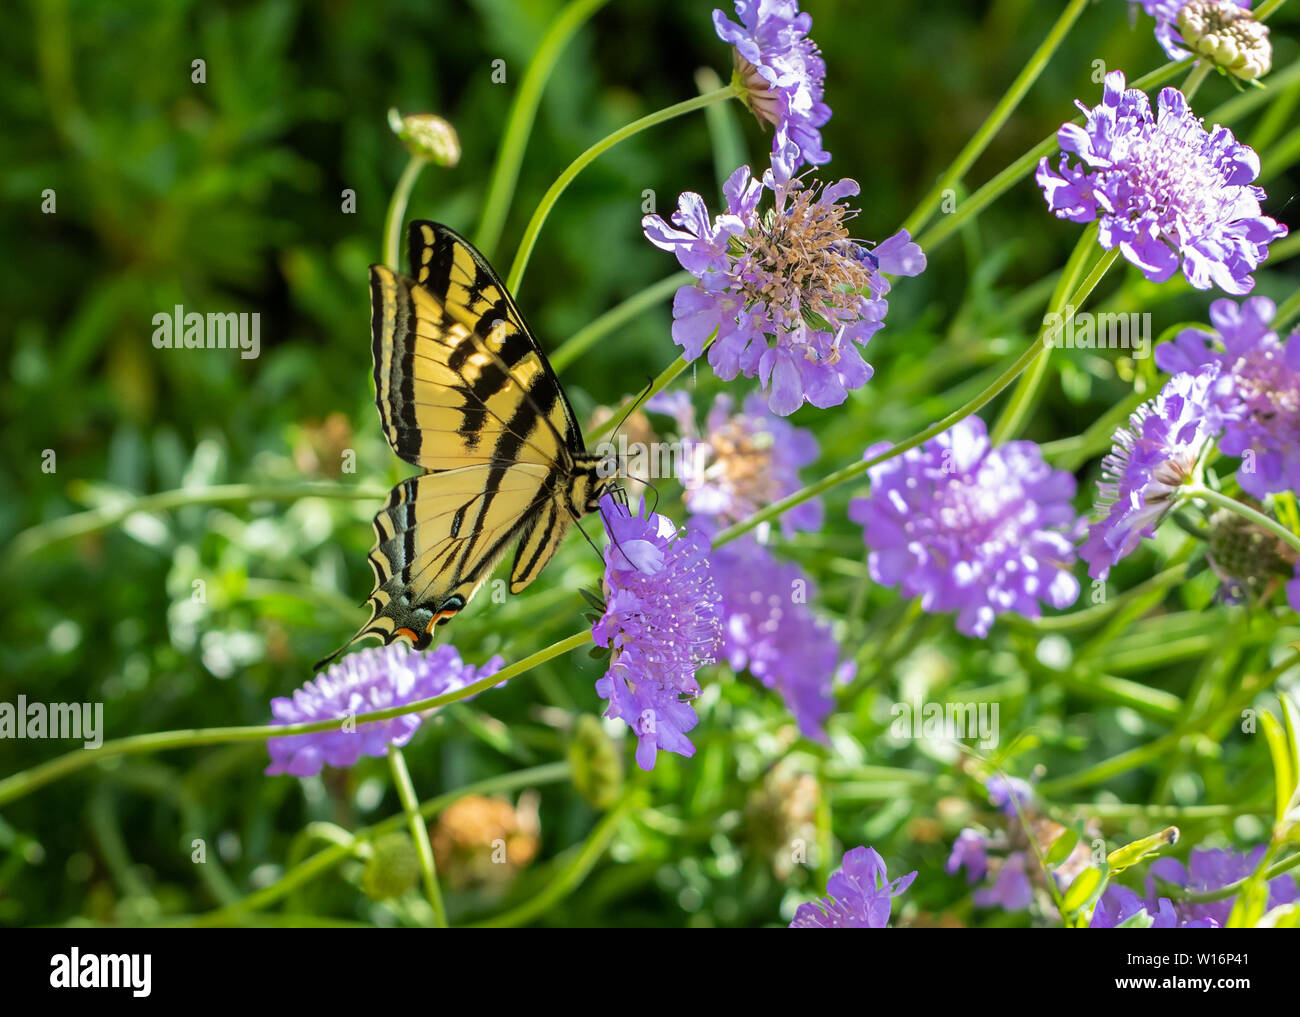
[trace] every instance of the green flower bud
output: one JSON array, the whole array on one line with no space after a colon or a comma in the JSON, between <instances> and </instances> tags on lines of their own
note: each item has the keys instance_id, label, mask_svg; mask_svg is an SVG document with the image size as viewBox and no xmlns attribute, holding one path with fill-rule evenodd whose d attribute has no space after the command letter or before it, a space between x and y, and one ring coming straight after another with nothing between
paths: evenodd
<instances>
[{"instance_id":1,"label":"green flower bud","mask_svg":"<svg viewBox=\"0 0 1300 1017\"><path fill-rule=\"evenodd\" d=\"M1256 21L1251 11L1241 7L1231 0L1190 0L1179 12L1177 20L1178 28L1184 42L1198 56L1206 57L1223 70L1243 80L1256 80L1271 69L1271 45L1268 28Z\"/></svg>"},{"instance_id":2,"label":"green flower bud","mask_svg":"<svg viewBox=\"0 0 1300 1017\"><path fill-rule=\"evenodd\" d=\"M420 867L417 851L411 838L406 832L389 834L377 839L372 846L372 853L365 866L361 880L361 888L370 899L378 901L399 896L415 886L420 876Z\"/></svg>"},{"instance_id":3,"label":"green flower bud","mask_svg":"<svg viewBox=\"0 0 1300 1017\"><path fill-rule=\"evenodd\" d=\"M426 113L401 116L396 109L390 109L388 114L389 126L412 154L441 166L454 167L460 159L461 151L458 135L451 123L437 115Z\"/></svg>"},{"instance_id":4,"label":"green flower bud","mask_svg":"<svg viewBox=\"0 0 1300 1017\"><path fill-rule=\"evenodd\" d=\"M599 719L592 714L584 714L577 720L568 749L568 756L572 771L573 782L577 790L595 809L602 810L609 808L621 794L624 780L624 767L622 754L606 733Z\"/></svg>"},{"instance_id":5,"label":"green flower bud","mask_svg":"<svg viewBox=\"0 0 1300 1017\"><path fill-rule=\"evenodd\" d=\"M1291 548L1272 534L1232 511L1220 510L1211 516L1208 555L1215 572L1226 581L1245 588L1253 594L1262 594L1270 583L1280 577L1291 578L1296 554Z\"/></svg>"}]
</instances>

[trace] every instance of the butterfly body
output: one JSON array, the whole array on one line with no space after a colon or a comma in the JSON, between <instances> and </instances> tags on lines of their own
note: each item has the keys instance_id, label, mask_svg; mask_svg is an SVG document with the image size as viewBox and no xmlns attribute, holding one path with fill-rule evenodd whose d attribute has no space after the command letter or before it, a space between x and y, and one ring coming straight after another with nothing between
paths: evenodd
<instances>
[{"instance_id":1,"label":"butterfly body","mask_svg":"<svg viewBox=\"0 0 1300 1017\"><path fill-rule=\"evenodd\" d=\"M370 619L350 642L373 634L387 643L402 637L422 649L431 644L434 629L460 612L511 545L518 544L509 584L511 594L523 591L550 560L570 526L591 511L614 479L607 460L586 451L572 410L544 354L505 287L484 257L456 232L438 223L417 220L410 225L410 277L376 264L370 271L374 373L381 428L397 455L425 471L396 485L373 522L377 540L368 558L375 576Z\"/></svg>"}]
</instances>

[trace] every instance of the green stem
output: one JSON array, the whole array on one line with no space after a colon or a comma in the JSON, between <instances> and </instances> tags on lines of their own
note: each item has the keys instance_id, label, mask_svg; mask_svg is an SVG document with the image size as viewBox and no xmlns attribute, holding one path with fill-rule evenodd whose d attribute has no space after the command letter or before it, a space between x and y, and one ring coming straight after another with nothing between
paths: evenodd
<instances>
[{"instance_id":1,"label":"green stem","mask_svg":"<svg viewBox=\"0 0 1300 1017\"><path fill-rule=\"evenodd\" d=\"M1157 878L1159 889L1163 893L1189 903L1209 903L1223 900L1233 897L1254 878L1253 874L1214 890L1202 891L1192 891L1182 886ZM1269 881L1300 866L1300 853L1296 853L1271 865L1264 874L1265 881Z\"/></svg>"},{"instance_id":2,"label":"green stem","mask_svg":"<svg viewBox=\"0 0 1300 1017\"><path fill-rule=\"evenodd\" d=\"M1098 224L1094 223L1081 237L1059 284L1049 314L1045 315L1039 337L1043 347L1041 353L1020 380L992 431L992 443L1000 444L1011 439L1018 433L1031 409L1045 376L1052 348L1046 339L1053 327L1060 328L1065 318L1077 312L1087 297L1114 263L1119 254L1119 247L1113 248L1102 255L1089 275L1071 292L1075 280L1082 271L1098 234ZM1056 326L1048 323L1054 317Z\"/></svg>"},{"instance_id":3,"label":"green stem","mask_svg":"<svg viewBox=\"0 0 1300 1017\"><path fill-rule=\"evenodd\" d=\"M1279 522L1241 502L1203 486L1189 486L1184 492L1185 498L1199 498L1215 506L1232 511L1257 526L1266 530L1300 552L1300 536L1293 533Z\"/></svg>"},{"instance_id":4,"label":"green stem","mask_svg":"<svg viewBox=\"0 0 1300 1017\"><path fill-rule=\"evenodd\" d=\"M1042 158L1051 154L1058 144L1057 132L1053 132L962 201L959 208L925 231L916 241L926 252L930 253L989 205L1025 177L1031 174ZM1187 65L1187 61L1169 63L1131 83L1129 87L1145 90L1161 84L1173 78ZM1071 122L1081 125L1085 121L1082 115Z\"/></svg>"},{"instance_id":5,"label":"green stem","mask_svg":"<svg viewBox=\"0 0 1300 1017\"><path fill-rule=\"evenodd\" d=\"M737 85L729 84L715 91L681 102L641 118L610 134L590 147L565 169L547 191L530 219L507 277L507 289L517 297L523 274L541 228L560 195L580 172L600 155L620 142L648 128L723 100L738 97Z\"/></svg>"},{"instance_id":6,"label":"green stem","mask_svg":"<svg viewBox=\"0 0 1300 1017\"><path fill-rule=\"evenodd\" d=\"M473 924L468 927L491 928L516 927L524 924L551 909L577 888L606 850L618 827L633 805L642 800L639 792L628 791L611 809L593 829L582 847L560 873L549 879L541 892L532 899L505 913Z\"/></svg>"},{"instance_id":7,"label":"green stem","mask_svg":"<svg viewBox=\"0 0 1300 1017\"><path fill-rule=\"evenodd\" d=\"M953 190L1003 126L1042 72L1089 0L1071 0L1052 28L980 128L961 151L940 179L904 223L903 227L913 236L924 226L941 202L945 191Z\"/></svg>"},{"instance_id":8,"label":"green stem","mask_svg":"<svg viewBox=\"0 0 1300 1017\"><path fill-rule=\"evenodd\" d=\"M713 546L717 547L741 536L764 522L778 517L790 509L839 485L858 478L870 469L928 441L989 403L1025 370L1043 350L1047 331L1045 327L1034 342L1000 375L985 389L956 410L918 433L871 458L851 464L775 502L720 532L714 537ZM1078 307L1088 295L1118 254L1117 248L1103 256L1096 269L1075 291L1068 302Z\"/></svg>"},{"instance_id":9,"label":"green stem","mask_svg":"<svg viewBox=\"0 0 1300 1017\"><path fill-rule=\"evenodd\" d=\"M389 745L388 756L395 786L408 821L419 859L427 897L434 913L435 927L447 928L448 924L437 875L435 862L426 824L419 812L420 804L401 750L395 745Z\"/></svg>"},{"instance_id":10,"label":"green stem","mask_svg":"<svg viewBox=\"0 0 1300 1017\"><path fill-rule=\"evenodd\" d=\"M1201 58L1194 66L1180 89L1189 103L1214 66L1212 62L1207 59Z\"/></svg>"},{"instance_id":11,"label":"green stem","mask_svg":"<svg viewBox=\"0 0 1300 1017\"><path fill-rule=\"evenodd\" d=\"M1281 7L1285 0L1266 0L1254 11L1255 20L1261 22L1267 19Z\"/></svg>"},{"instance_id":12,"label":"green stem","mask_svg":"<svg viewBox=\"0 0 1300 1017\"><path fill-rule=\"evenodd\" d=\"M427 160L417 155L412 155L408 161L390 199L385 218L383 250L385 264L394 271L400 271L400 247L401 229L412 188Z\"/></svg>"},{"instance_id":13,"label":"green stem","mask_svg":"<svg viewBox=\"0 0 1300 1017\"><path fill-rule=\"evenodd\" d=\"M630 400L623 402L609 419L594 429L588 440L590 446L616 428L618 420L631 409L644 403L668 386L689 365L686 360L680 357L655 378L647 390Z\"/></svg>"},{"instance_id":14,"label":"green stem","mask_svg":"<svg viewBox=\"0 0 1300 1017\"><path fill-rule=\"evenodd\" d=\"M688 272L680 271L636 293L582 328L561 345L549 359L552 367L558 374L599 340L622 325L664 300L693 278Z\"/></svg>"},{"instance_id":15,"label":"green stem","mask_svg":"<svg viewBox=\"0 0 1300 1017\"><path fill-rule=\"evenodd\" d=\"M387 488L318 483L304 484L228 484L195 489L179 489L151 494L127 497L93 509L34 526L18 534L9 548L8 557L13 561L32 554L56 542L83 536L115 526L134 514L160 512L193 505L209 505L271 501L288 501L311 497L344 500L377 500L389 494Z\"/></svg>"},{"instance_id":16,"label":"green stem","mask_svg":"<svg viewBox=\"0 0 1300 1017\"><path fill-rule=\"evenodd\" d=\"M350 843L332 845L294 866L274 883L255 892L233 904L198 916L188 916L169 924L202 927L229 925L247 912L260 910L270 906L335 867L353 854L358 844L373 840L397 830L407 818L404 813L388 817L375 825L357 830ZM506 793L522 788L567 780L571 773L568 762L556 762L492 777L442 794L422 804L419 809L419 817L427 823L453 803L471 794L488 795Z\"/></svg>"},{"instance_id":17,"label":"green stem","mask_svg":"<svg viewBox=\"0 0 1300 1017\"><path fill-rule=\"evenodd\" d=\"M0 780L0 805L13 801L44 785L102 760L129 754L148 753L177 748L234 742L255 741L338 729L350 721L357 725L430 710L465 699L512 679L545 662L586 644L592 638L588 629L567 637L493 674L455 691L398 706L348 717L288 725L204 728L142 734L105 742L96 750L76 750Z\"/></svg>"},{"instance_id":18,"label":"green stem","mask_svg":"<svg viewBox=\"0 0 1300 1017\"><path fill-rule=\"evenodd\" d=\"M530 61L511 106L475 234L475 245L489 258L499 239L515 189L528 141L546 84L561 54L579 28L609 0L573 0L551 22Z\"/></svg>"},{"instance_id":19,"label":"green stem","mask_svg":"<svg viewBox=\"0 0 1300 1017\"><path fill-rule=\"evenodd\" d=\"M1280 335L1290 323L1293 318L1300 314L1300 289L1298 289L1278 307L1271 326Z\"/></svg>"}]
</instances>

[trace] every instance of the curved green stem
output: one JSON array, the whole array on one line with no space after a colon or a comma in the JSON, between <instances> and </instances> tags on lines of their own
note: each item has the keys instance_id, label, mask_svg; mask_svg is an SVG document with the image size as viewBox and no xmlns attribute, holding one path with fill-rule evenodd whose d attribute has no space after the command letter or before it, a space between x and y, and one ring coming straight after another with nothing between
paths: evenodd
<instances>
[{"instance_id":1,"label":"curved green stem","mask_svg":"<svg viewBox=\"0 0 1300 1017\"><path fill-rule=\"evenodd\" d=\"M1024 371L1043 350L1048 329L1044 328L1034 342L1000 375L986 388L960 407L937 422L877 455L842 468L774 503L720 532L714 537L713 546L720 546L814 497L841 484L859 478L870 469L928 441L989 403ZM1068 302L1077 306L1085 299L1119 252L1115 250L1104 255L1096 269L1075 291Z\"/></svg>"},{"instance_id":2,"label":"curved green stem","mask_svg":"<svg viewBox=\"0 0 1300 1017\"><path fill-rule=\"evenodd\" d=\"M916 241L927 253L931 252L990 204L1025 177L1031 174L1042 158L1051 154L1058 144L1057 133L1053 132L963 200L957 209L924 232ZM1170 80L1188 65L1188 61L1169 63L1131 83L1129 87L1146 90ZM1071 122L1081 125L1085 119L1080 115Z\"/></svg>"},{"instance_id":3,"label":"curved green stem","mask_svg":"<svg viewBox=\"0 0 1300 1017\"><path fill-rule=\"evenodd\" d=\"M475 245L490 257L499 239L516 186L525 151L545 86L561 54L575 34L608 0L573 0L551 22L528 65L512 103L488 187L475 237Z\"/></svg>"},{"instance_id":4,"label":"curved green stem","mask_svg":"<svg viewBox=\"0 0 1300 1017\"><path fill-rule=\"evenodd\" d=\"M693 278L688 272L680 271L640 291L595 319L564 342L549 359L557 375L599 340L625 323L635 318L644 311L668 298L681 286L689 282Z\"/></svg>"},{"instance_id":5,"label":"curved green stem","mask_svg":"<svg viewBox=\"0 0 1300 1017\"><path fill-rule=\"evenodd\" d=\"M1095 222L1082 236L1062 277L1048 315L1044 316L1039 338L1043 345L1041 353L1019 381L992 431L992 440L996 445L1009 440L1017 434L1033 405L1037 392L1045 378L1051 350L1047 337L1055 328L1059 328L1066 317L1078 311L1084 301L1114 263L1120 252L1118 246L1104 253L1088 276L1071 292L1074 281L1086 263L1098 233ZM1048 323L1054 315L1056 319L1055 326Z\"/></svg>"},{"instance_id":6,"label":"curved green stem","mask_svg":"<svg viewBox=\"0 0 1300 1017\"><path fill-rule=\"evenodd\" d=\"M584 629L465 687L445 694L358 715L299 724L204 728L142 734L105 742L97 749L76 750L0 780L0 805L13 801L44 785L102 760L118 756L194 746L246 741L255 741L338 729L350 722L357 725L430 710L468 698L520 675L545 662L590 642L590 631Z\"/></svg>"},{"instance_id":7,"label":"curved green stem","mask_svg":"<svg viewBox=\"0 0 1300 1017\"><path fill-rule=\"evenodd\" d=\"M980 128L960 152L940 179L905 221L903 227L913 236L924 226L939 205L945 192L954 189L1005 123L1044 69L1089 0L1071 0L1052 28Z\"/></svg>"},{"instance_id":8,"label":"curved green stem","mask_svg":"<svg viewBox=\"0 0 1300 1017\"><path fill-rule=\"evenodd\" d=\"M506 913L479 922L471 923L469 927L484 928L516 927L530 921L549 910L575 890L605 852L619 825L633 805L641 801L641 792L629 791L611 809L592 830L586 841L560 873L548 880L544 888L538 895Z\"/></svg>"},{"instance_id":9,"label":"curved green stem","mask_svg":"<svg viewBox=\"0 0 1300 1017\"><path fill-rule=\"evenodd\" d=\"M1263 528L1300 552L1300 536L1293 533L1279 522L1241 502L1203 486L1189 486L1184 492L1184 497L1201 499L1216 506L1233 512L1259 527Z\"/></svg>"},{"instance_id":10,"label":"curved green stem","mask_svg":"<svg viewBox=\"0 0 1300 1017\"><path fill-rule=\"evenodd\" d=\"M390 745L388 752L390 767L398 794L410 827L410 831L416 847L427 897L434 914L435 927L447 928L448 924L437 875L435 862L426 824L419 812L419 801L415 793L412 781L401 750L395 745Z\"/></svg>"},{"instance_id":11,"label":"curved green stem","mask_svg":"<svg viewBox=\"0 0 1300 1017\"><path fill-rule=\"evenodd\" d=\"M530 219L507 277L507 289L517 297L520 283L541 227L561 194L578 174L600 155L620 142L650 127L726 99L738 97L737 85L729 84L720 89L676 104L641 118L598 141L584 152L565 169L547 191Z\"/></svg>"},{"instance_id":12,"label":"curved green stem","mask_svg":"<svg viewBox=\"0 0 1300 1017\"><path fill-rule=\"evenodd\" d=\"M416 180L428 160L413 154L408 161L390 199L385 218L383 249L384 263L394 271L400 271L400 247L401 229L410 195Z\"/></svg>"},{"instance_id":13,"label":"curved green stem","mask_svg":"<svg viewBox=\"0 0 1300 1017\"><path fill-rule=\"evenodd\" d=\"M1186 887L1157 878L1157 882L1162 893L1189 903L1209 903L1231 898L1241 891L1253 878L1253 874L1219 888L1206 891L1191 891ZM1300 852L1281 860L1268 867L1264 874L1264 880L1269 881L1300 866Z\"/></svg>"},{"instance_id":14,"label":"curved green stem","mask_svg":"<svg viewBox=\"0 0 1300 1017\"><path fill-rule=\"evenodd\" d=\"M179 918L165 924L191 927L212 927L232 924L247 912L262 910L287 897L297 889L329 871L352 855L359 845L395 831L408 819L403 812L387 818L372 826L358 829L348 843L333 844L295 865L275 882L228 906L201 915ZM506 793L522 788L567 780L572 770L567 762L555 762L496 776L463 786L424 802L419 809L419 817L427 823L457 800L472 794L488 795Z\"/></svg>"}]
</instances>

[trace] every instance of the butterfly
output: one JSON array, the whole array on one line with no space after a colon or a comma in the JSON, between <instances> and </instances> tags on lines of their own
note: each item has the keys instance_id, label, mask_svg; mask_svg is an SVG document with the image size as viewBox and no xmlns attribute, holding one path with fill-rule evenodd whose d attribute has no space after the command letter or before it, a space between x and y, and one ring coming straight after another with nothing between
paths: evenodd
<instances>
[{"instance_id":1,"label":"butterfly","mask_svg":"<svg viewBox=\"0 0 1300 1017\"><path fill-rule=\"evenodd\" d=\"M432 642L434 630L461 611L504 554L518 542L508 590L515 595L530 585L553 556L571 524L598 509L599 498L616 482L611 460L586 451L574 413L550 364L507 289L484 256L459 233L435 221L413 221L409 228L410 277L378 264L370 267L373 363L377 406L384 435L399 457L425 471L395 486L374 521L376 542L368 557L376 579L367 623L327 663L360 638L377 635L386 645L401 637L422 650Z\"/></svg>"}]
</instances>

